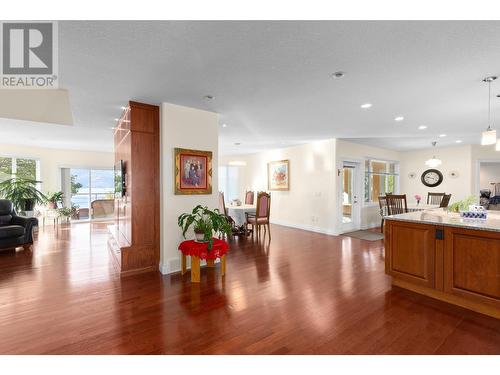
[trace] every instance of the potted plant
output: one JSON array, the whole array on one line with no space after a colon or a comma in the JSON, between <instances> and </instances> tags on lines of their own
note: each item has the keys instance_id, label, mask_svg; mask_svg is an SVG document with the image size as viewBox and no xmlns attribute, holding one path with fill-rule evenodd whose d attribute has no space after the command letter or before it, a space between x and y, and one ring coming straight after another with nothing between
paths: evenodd
<instances>
[{"instance_id":1,"label":"potted plant","mask_svg":"<svg viewBox=\"0 0 500 375\"><path fill-rule=\"evenodd\" d=\"M191 213L183 213L178 218L178 224L182 231L183 238L186 238L186 231L192 226L195 233L195 237L197 241L208 243L208 250L212 250L213 240L213 234L219 235L224 234L231 235L231 227L225 215L221 214L218 209L211 210L205 206L197 205L192 211Z\"/></svg>"},{"instance_id":2,"label":"potted plant","mask_svg":"<svg viewBox=\"0 0 500 375\"><path fill-rule=\"evenodd\" d=\"M63 202L64 196L62 191L58 191L60 192L48 193L47 193L46 197L47 205L49 209L57 209L58 207L58 203L62 204Z\"/></svg>"},{"instance_id":3,"label":"potted plant","mask_svg":"<svg viewBox=\"0 0 500 375\"><path fill-rule=\"evenodd\" d=\"M461 211L467 211L469 207L469 205L473 204L476 202L476 198L472 195L467 198L463 200L459 201L456 202L449 206L448 210L451 212L459 213Z\"/></svg>"},{"instance_id":4,"label":"potted plant","mask_svg":"<svg viewBox=\"0 0 500 375\"><path fill-rule=\"evenodd\" d=\"M0 183L0 196L13 202L15 209L19 212L23 212L28 216L30 212L33 212L35 204L43 204L46 200L46 198L42 192L38 190L36 185L42 182L31 179L18 177L14 177Z\"/></svg>"},{"instance_id":5,"label":"potted plant","mask_svg":"<svg viewBox=\"0 0 500 375\"><path fill-rule=\"evenodd\" d=\"M58 216L61 217L63 217L67 220L65 221L69 221L69 219L76 217L77 213L77 208L78 210L79 206L72 204L71 207L65 207L57 209Z\"/></svg>"}]
</instances>

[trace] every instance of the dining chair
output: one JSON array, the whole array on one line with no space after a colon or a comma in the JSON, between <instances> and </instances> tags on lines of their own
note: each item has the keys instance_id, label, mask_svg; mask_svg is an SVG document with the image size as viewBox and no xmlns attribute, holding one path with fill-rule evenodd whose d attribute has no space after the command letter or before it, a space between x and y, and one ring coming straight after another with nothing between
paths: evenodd
<instances>
[{"instance_id":1,"label":"dining chair","mask_svg":"<svg viewBox=\"0 0 500 375\"><path fill-rule=\"evenodd\" d=\"M237 233L237 228L236 228L234 219L230 216L228 215L228 211L225 205L225 202L224 193L220 191L219 194L219 212L223 215L224 215L226 219L231 226L232 235Z\"/></svg>"},{"instance_id":2,"label":"dining chair","mask_svg":"<svg viewBox=\"0 0 500 375\"><path fill-rule=\"evenodd\" d=\"M435 205L439 205L445 195L445 193L436 193L428 192L427 200L427 204Z\"/></svg>"},{"instance_id":3,"label":"dining chair","mask_svg":"<svg viewBox=\"0 0 500 375\"><path fill-rule=\"evenodd\" d=\"M406 194L398 195L392 194L388 194L386 195L387 207L388 215L393 215L405 213L408 213Z\"/></svg>"},{"instance_id":4,"label":"dining chair","mask_svg":"<svg viewBox=\"0 0 500 375\"><path fill-rule=\"evenodd\" d=\"M252 236L256 228L257 231L257 236L259 236L260 231L260 227L263 226L266 233L266 225L269 232L269 239L271 239L270 226L269 220L270 214L270 206L271 198L269 194L264 192L259 192L257 196L256 214L246 213L246 228L248 232L248 225L252 225Z\"/></svg>"},{"instance_id":5,"label":"dining chair","mask_svg":"<svg viewBox=\"0 0 500 375\"><path fill-rule=\"evenodd\" d=\"M440 203L440 208L447 208L449 204L451 198L451 194L445 194L442 199Z\"/></svg>"},{"instance_id":6,"label":"dining chair","mask_svg":"<svg viewBox=\"0 0 500 375\"><path fill-rule=\"evenodd\" d=\"M254 192L252 191L246 191L245 196L245 204L253 205L254 203Z\"/></svg>"},{"instance_id":7,"label":"dining chair","mask_svg":"<svg viewBox=\"0 0 500 375\"><path fill-rule=\"evenodd\" d=\"M387 200L385 196L379 196L378 198L380 211L381 221L381 232L383 232L384 228L385 215L386 217L388 213L387 204Z\"/></svg>"},{"instance_id":8,"label":"dining chair","mask_svg":"<svg viewBox=\"0 0 500 375\"><path fill-rule=\"evenodd\" d=\"M220 191L219 194L219 209L220 213L221 213L227 216L228 211L227 210L225 203L224 192Z\"/></svg>"}]
</instances>

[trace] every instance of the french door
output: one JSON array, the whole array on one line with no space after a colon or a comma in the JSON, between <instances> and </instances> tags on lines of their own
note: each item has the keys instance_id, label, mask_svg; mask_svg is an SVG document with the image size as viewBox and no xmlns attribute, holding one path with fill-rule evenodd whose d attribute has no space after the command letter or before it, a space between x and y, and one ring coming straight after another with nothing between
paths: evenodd
<instances>
[{"instance_id":1,"label":"french door","mask_svg":"<svg viewBox=\"0 0 500 375\"><path fill-rule=\"evenodd\" d=\"M360 214L361 208L360 183L361 181L359 173L360 169L360 163L348 161L343 161L340 170L340 218L340 230L343 233L360 229Z\"/></svg>"}]
</instances>

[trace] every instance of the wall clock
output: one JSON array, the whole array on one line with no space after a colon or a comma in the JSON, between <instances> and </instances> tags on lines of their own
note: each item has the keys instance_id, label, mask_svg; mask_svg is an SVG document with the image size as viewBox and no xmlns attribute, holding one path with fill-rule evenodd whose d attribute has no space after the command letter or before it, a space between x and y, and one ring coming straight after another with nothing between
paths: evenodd
<instances>
[{"instance_id":1,"label":"wall clock","mask_svg":"<svg viewBox=\"0 0 500 375\"><path fill-rule=\"evenodd\" d=\"M443 179L443 175L439 170L435 169L429 169L425 171L424 171L421 176L421 180L424 185L428 187L434 187L438 186L442 183Z\"/></svg>"}]
</instances>

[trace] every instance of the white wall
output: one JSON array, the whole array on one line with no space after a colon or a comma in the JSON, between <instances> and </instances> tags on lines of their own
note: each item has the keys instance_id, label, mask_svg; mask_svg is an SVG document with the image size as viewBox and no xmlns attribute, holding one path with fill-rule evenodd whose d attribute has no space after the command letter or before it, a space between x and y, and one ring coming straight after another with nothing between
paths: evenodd
<instances>
[{"instance_id":1,"label":"white wall","mask_svg":"<svg viewBox=\"0 0 500 375\"><path fill-rule=\"evenodd\" d=\"M387 149L359 144L342 140L337 140L336 155L337 165L337 169L342 168L341 162L345 160L356 161L360 162L361 170L361 176L364 176L365 172L365 161L367 158L372 159L395 161L399 161L400 157L400 153L396 151ZM364 188L363 190L364 179L361 182L361 194L360 199L362 203L361 208L361 228L363 229L380 226L381 217L380 216L378 203L364 203ZM341 203L337 197L336 211L340 216L340 205ZM337 185L341 187L341 177L337 177Z\"/></svg>"},{"instance_id":2,"label":"white wall","mask_svg":"<svg viewBox=\"0 0 500 375\"><path fill-rule=\"evenodd\" d=\"M114 164L114 156L113 152L78 151L15 145L0 144L0 156L15 157L22 157L38 159L40 163L40 179L43 183L41 189L44 193L57 191L61 190L61 175L60 168L65 167L83 167L106 168L113 168Z\"/></svg>"},{"instance_id":3,"label":"white wall","mask_svg":"<svg viewBox=\"0 0 500 375\"><path fill-rule=\"evenodd\" d=\"M248 155L227 156L221 157L220 165L224 165L232 161L246 161L246 166L240 168L239 178L240 182L240 196L242 200L245 190L262 191L268 191L267 176L267 163L271 161L288 159L290 163L290 191L271 191L271 212L270 219L272 223L325 233L334 233L336 217L334 212L336 191L334 178L335 174L335 139L286 148Z\"/></svg>"},{"instance_id":4,"label":"white wall","mask_svg":"<svg viewBox=\"0 0 500 375\"><path fill-rule=\"evenodd\" d=\"M471 152L472 148L470 145L447 147L414 151L401 152L400 175L400 191L406 193L409 202L415 202L413 195L420 194L425 202L428 192L444 192L452 194L451 203L464 199L471 195L471 188L473 179L472 168L472 157ZM430 159L433 155L442 160L442 165L436 168L442 172L444 178L442 183L438 186L434 188L430 188L424 185L421 181L421 174L426 170L430 168L424 164L426 160ZM452 178L449 173L453 171L458 172L458 178ZM416 177L413 180L408 177L410 173L415 173Z\"/></svg>"},{"instance_id":5,"label":"white wall","mask_svg":"<svg viewBox=\"0 0 500 375\"><path fill-rule=\"evenodd\" d=\"M216 113L165 103L161 104L161 147L162 197L161 240L162 244L161 249L160 270L163 274L180 271L180 253L178 249L179 243L183 240L181 231L177 224L177 219L180 214L191 211L198 203L215 209L218 205L218 117ZM213 152L212 169L212 195L174 195L174 151L175 147Z\"/></svg>"}]
</instances>

